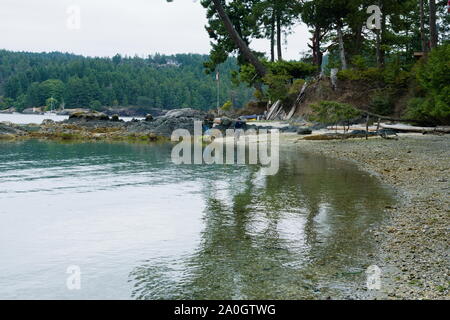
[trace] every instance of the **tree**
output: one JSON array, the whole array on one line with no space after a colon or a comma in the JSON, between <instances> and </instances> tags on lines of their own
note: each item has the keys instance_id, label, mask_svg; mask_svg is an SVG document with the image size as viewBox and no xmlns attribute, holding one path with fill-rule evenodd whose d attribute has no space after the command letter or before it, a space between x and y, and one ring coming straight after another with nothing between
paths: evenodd
<instances>
[{"instance_id":1,"label":"tree","mask_svg":"<svg viewBox=\"0 0 450 320\"><path fill-rule=\"evenodd\" d=\"M169 56L157 54L144 59L137 57L122 57L120 63L116 63L113 58L91 58L68 54L48 53L23 53L0 50L0 93L4 92L5 98L12 99L14 106L24 104L18 97L25 98L25 107L40 107L46 105L46 100L52 97L57 100L54 107L59 107L63 104L69 108L91 106L93 101L99 101L104 106L120 105L125 106L141 106L140 111L159 106L166 109L178 108L183 106L207 110L216 105L216 84L212 76L205 74L203 65L208 59L207 55L182 54ZM244 86L234 87L231 80L231 72L238 70L237 59L230 56L221 66L221 97L227 97L232 90L239 92L235 104L237 108L243 106L252 96L253 90Z\"/></svg>"},{"instance_id":2,"label":"tree","mask_svg":"<svg viewBox=\"0 0 450 320\"><path fill-rule=\"evenodd\" d=\"M419 0L420 21L420 32L421 44L422 52L427 52L428 50L427 42L426 38L425 29L425 17L424 4L424 0Z\"/></svg>"},{"instance_id":3,"label":"tree","mask_svg":"<svg viewBox=\"0 0 450 320\"><path fill-rule=\"evenodd\" d=\"M433 49L437 47L438 43L437 21L437 17L436 0L429 0L429 9L430 13L429 15L430 35L430 47Z\"/></svg>"},{"instance_id":4,"label":"tree","mask_svg":"<svg viewBox=\"0 0 450 320\"><path fill-rule=\"evenodd\" d=\"M263 30L263 37L270 39L270 59L273 63L275 60L275 45L277 50L278 61L282 60L282 35L290 30L293 24L298 19L301 8L300 2L285 0L260 0L258 1L251 1L251 6L252 15L256 17L257 24L261 26ZM260 28L254 28L258 32L253 35L257 38L261 37Z\"/></svg>"},{"instance_id":5,"label":"tree","mask_svg":"<svg viewBox=\"0 0 450 320\"><path fill-rule=\"evenodd\" d=\"M314 121L327 124L332 124L336 125L340 122L346 121L348 125L350 120L357 118L361 115L361 111L348 104L332 101L321 101L320 103L312 104L311 108L315 114L310 118Z\"/></svg>"},{"instance_id":6,"label":"tree","mask_svg":"<svg viewBox=\"0 0 450 320\"><path fill-rule=\"evenodd\" d=\"M414 98L410 101L407 114L408 118L421 120L426 124L450 124L450 64L447 62L450 61L450 44L447 44L431 51L427 60L422 60L419 64L416 76L418 84L422 91L419 97Z\"/></svg>"},{"instance_id":7,"label":"tree","mask_svg":"<svg viewBox=\"0 0 450 320\"><path fill-rule=\"evenodd\" d=\"M217 15L226 31L229 38L234 43L234 49L238 49L247 62L253 65L259 76L262 77L266 74L267 70L255 54L250 49L247 43L242 38L240 33L236 29L234 25L226 11L223 0L202 0L202 5L211 11L209 13L210 25L208 28L211 37L217 40L218 36L217 31L212 28L211 21L214 22L213 15ZM213 62L221 61L222 62L226 59L228 51L223 47L223 40L221 45L220 41L219 44L213 47L212 56L218 60ZM232 1L240 5L241 5L240 1ZM173 0L167 0L167 2L173 2Z\"/></svg>"},{"instance_id":8,"label":"tree","mask_svg":"<svg viewBox=\"0 0 450 320\"><path fill-rule=\"evenodd\" d=\"M312 33L311 44L308 45L312 51L313 55L313 64L317 66L320 69L322 65L323 57L322 41L329 31L332 23L327 12L328 7L325 0L318 0L316 1L309 1L304 4L301 13L302 21L312 28L311 33Z\"/></svg>"}]
</instances>

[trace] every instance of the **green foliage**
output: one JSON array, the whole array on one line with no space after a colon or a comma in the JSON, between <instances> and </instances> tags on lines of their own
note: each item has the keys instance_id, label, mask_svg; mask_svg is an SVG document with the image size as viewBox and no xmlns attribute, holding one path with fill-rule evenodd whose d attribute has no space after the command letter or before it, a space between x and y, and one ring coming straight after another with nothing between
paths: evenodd
<instances>
[{"instance_id":1,"label":"green foliage","mask_svg":"<svg viewBox=\"0 0 450 320\"><path fill-rule=\"evenodd\" d=\"M406 71L411 69L411 65L402 63L400 56L396 55L386 63L385 67L383 71L384 82L388 85L392 86L396 88L405 88L409 85L412 75L410 71Z\"/></svg>"},{"instance_id":2,"label":"green foliage","mask_svg":"<svg viewBox=\"0 0 450 320\"><path fill-rule=\"evenodd\" d=\"M368 63L367 58L361 55L354 55L352 59L352 65L358 70L365 70L369 67Z\"/></svg>"},{"instance_id":3,"label":"green foliage","mask_svg":"<svg viewBox=\"0 0 450 320\"><path fill-rule=\"evenodd\" d=\"M76 55L59 53L31 53L0 50L0 92L4 92L5 97L13 100L13 104L20 105L20 109L27 107L40 107L46 105L46 99L55 98L58 106L64 103L66 108L88 107L97 101L102 106L138 106L170 109L184 107L190 107L204 110L215 107L217 99L217 88L214 76L205 74L203 64L209 56L192 54L181 54L170 56L156 54L145 59L136 57L124 57L117 55L113 58L89 58ZM230 58L220 65L221 78L220 95L223 104L232 95L236 107L242 107L252 96L252 90L243 86L235 88L231 82L231 72L238 69L236 59Z\"/></svg>"},{"instance_id":4,"label":"green foliage","mask_svg":"<svg viewBox=\"0 0 450 320\"><path fill-rule=\"evenodd\" d=\"M305 80L301 79L296 79L290 87L288 93L290 95L298 95L301 91L305 83Z\"/></svg>"},{"instance_id":5,"label":"green foliage","mask_svg":"<svg viewBox=\"0 0 450 320\"><path fill-rule=\"evenodd\" d=\"M272 62L264 61L264 63L267 68L268 72L263 79L259 78L253 66L248 64L242 65L240 71L234 73L234 82L239 84L243 82L250 86L262 82L267 89L264 93L261 89L254 93L258 100L269 99L272 101L281 100L285 100L297 88L303 87L304 79L310 77L317 72L317 68L309 63L294 61L282 61Z\"/></svg>"},{"instance_id":6,"label":"green foliage","mask_svg":"<svg viewBox=\"0 0 450 320\"><path fill-rule=\"evenodd\" d=\"M266 85L268 86L267 93L268 96L271 101L283 100L287 97L289 89L289 82L292 78L289 76L284 74L280 74L268 73L263 80Z\"/></svg>"},{"instance_id":7,"label":"green foliage","mask_svg":"<svg viewBox=\"0 0 450 320\"><path fill-rule=\"evenodd\" d=\"M312 104L311 107L315 115L311 116L311 120L327 124L335 124L342 121L348 121L356 118L360 116L361 112L352 106L348 104L332 101L323 101L316 104Z\"/></svg>"},{"instance_id":8,"label":"green foliage","mask_svg":"<svg viewBox=\"0 0 450 320\"><path fill-rule=\"evenodd\" d=\"M376 68L367 68L366 70L362 70L350 69L342 70L338 72L337 76L339 80L361 81L370 82L384 82L384 79L383 70Z\"/></svg>"},{"instance_id":9,"label":"green foliage","mask_svg":"<svg viewBox=\"0 0 450 320\"><path fill-rule=\"evenodd\" d=\"M221 110L227 112L225 111L230 111L232 109L233 105L234 104L230 101L226 101L228 102L225 102L223 106L220 108Z\"/></svg>"},{"instance_id":10,"label":"green foliage","mask_svg":"<svg viewBox=\"0 0 450 320\"><path fill-rule=\"evenodd\" d=\"M278 61L276 62L268 62L266 63L268 67L269 72L275 75L283 75L287 76L291 79L305 79L312 76L317 72L317 68L311 64L297 61Z\"/></svg>"},{"instance_id":11,"label":"green foliage","mask_svg":"<svg viewBox=\"0 0 450 320\"><path fill-rule=\"evenodd\" d=\"M417 82L422 91L422 95L411 100L409 104L406 117L419 120L425 123L438 124L450 124L450 43L434 50L429 54L428 59L420 61L416 69L416 74Z\"/></svg>"},{"instance_id":12,"label":"green foliage","mask_svg":"<svg viewBox=\"0 0 450 320\"><path fill-rule=\"evenodd\" d=\"M13 107L14 107L14 100L10 98L1 97L0 104L0 109L7 109Z\"/></svg>"},{"instance_id":13,"label":"green foliage","mask_svg":"<svg viewBox=\"0 0 450 320\"><path fill-rule=\"evenodd\" d=\"M52 97L51 97L47 99L46 100L45 105L47 110L57 109L56 108L58 107L57 102L58 104L58 100Z\"/></svg>"},{"instance_id":14,"label":"green foliage","mask_svg":"<svg viewBox=\"0 0 450 320\"><path fill-rule=\"evenodd\" d=\"M392 114L394 108L394 104L392 100L392 96L390 92L387 91L389 90L380 90L380 91L371 97L370 108L370 110L374 113L381 115L388 115Z\"/></svg>"},{"instance_id":15,"label":"green foliage","mask_svg":"<svg viewBox=\"0 0 450 320\"><path fill-rule=\"evenodd\" d=\"M96 100L92 100L94 101L91 101L89 107L91 108L89 109L95 110L97 111L101 109L102 105L100 101Z\"/></svg>"}]
</instances>

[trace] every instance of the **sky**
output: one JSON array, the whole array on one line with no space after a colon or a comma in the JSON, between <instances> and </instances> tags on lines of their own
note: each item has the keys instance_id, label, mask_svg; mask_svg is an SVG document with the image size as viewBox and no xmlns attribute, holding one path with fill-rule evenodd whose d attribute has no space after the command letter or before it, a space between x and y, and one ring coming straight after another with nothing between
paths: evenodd
<instances>
[{"instance_id":1,"label":"sky","mask_svg":"<svg viewBox=\"0 0 450 320\"><path fill-rule=\"evenodd\" d=\"M145 57L158 52L164 54L189 53L209 53L210 41L204 27L206 23L205 10L197 0L175 0L171 4L164 0L0 0L0 48L16 51L46 52L55 51L69 52L89 56L113 56L118 53L124 55ZM307 50L308 33L305 26L297 26L288 38L288 49L283 47L284 59L298 59L301 52ZM269 42L265 40L258 40L251 43L251 48L260 51L269 52Z\"/></svg>"}]
</instances>

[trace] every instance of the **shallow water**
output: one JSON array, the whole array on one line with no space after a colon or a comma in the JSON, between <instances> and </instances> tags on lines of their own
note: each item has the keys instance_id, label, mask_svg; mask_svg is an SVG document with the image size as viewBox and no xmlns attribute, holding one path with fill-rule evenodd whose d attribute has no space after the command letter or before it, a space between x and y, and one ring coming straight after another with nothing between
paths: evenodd
<instances>
[{"instance_id":1,"label":"shallow water","mask_svg":"<svg viewBox=\"0 0 450 320\"><path fill-rule=\"evenodd\" d=\"M371 263L369 256L375 248L366 230L383 220L383 208L393 202L390 191L375 179L351 164L282 149L281 168L276 176L261 176L258 166L175 166L170 161L171 145L145 145L97 143L61 144L50 142L27 141L18 143L0 143L0 298L7 299L113 299L296 299L352 296L356 288L365 286L365 270ZM67 290L67 268L73 265L81 268L81 290Z\"/></svg>"}]
</instances>

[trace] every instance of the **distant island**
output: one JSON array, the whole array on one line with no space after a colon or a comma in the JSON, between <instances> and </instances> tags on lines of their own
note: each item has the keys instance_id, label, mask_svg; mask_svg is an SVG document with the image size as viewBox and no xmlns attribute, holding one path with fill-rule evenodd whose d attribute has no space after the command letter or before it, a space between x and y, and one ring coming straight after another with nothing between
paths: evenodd
<instances>
[{"instance_id":1,"label":"distant island","mask_svg":"<svg viewBox=\"0 0 450 320\"><path fill-rule=\"evenodd\" d=\"M157 54L144 58L136 57L124 57L117 55L112 58L86 57L67 53L54 52L48 53L13 52L0 49L0 111L9 112L39 113L51 110L61 110L65 108L82 108L129 116L144 116L159 109L194 108L200 110L207 110L217 107L217 85L216 74L206 74L204 64L208 59L208 55L192 54L163 55ZM238 70L236 58L230 57L220 68L219 105L229 102L236 108L240 108L252 98L253 90L243 85L235 86L231 80L233 71Z\"/></svg>"}]
</instances>

